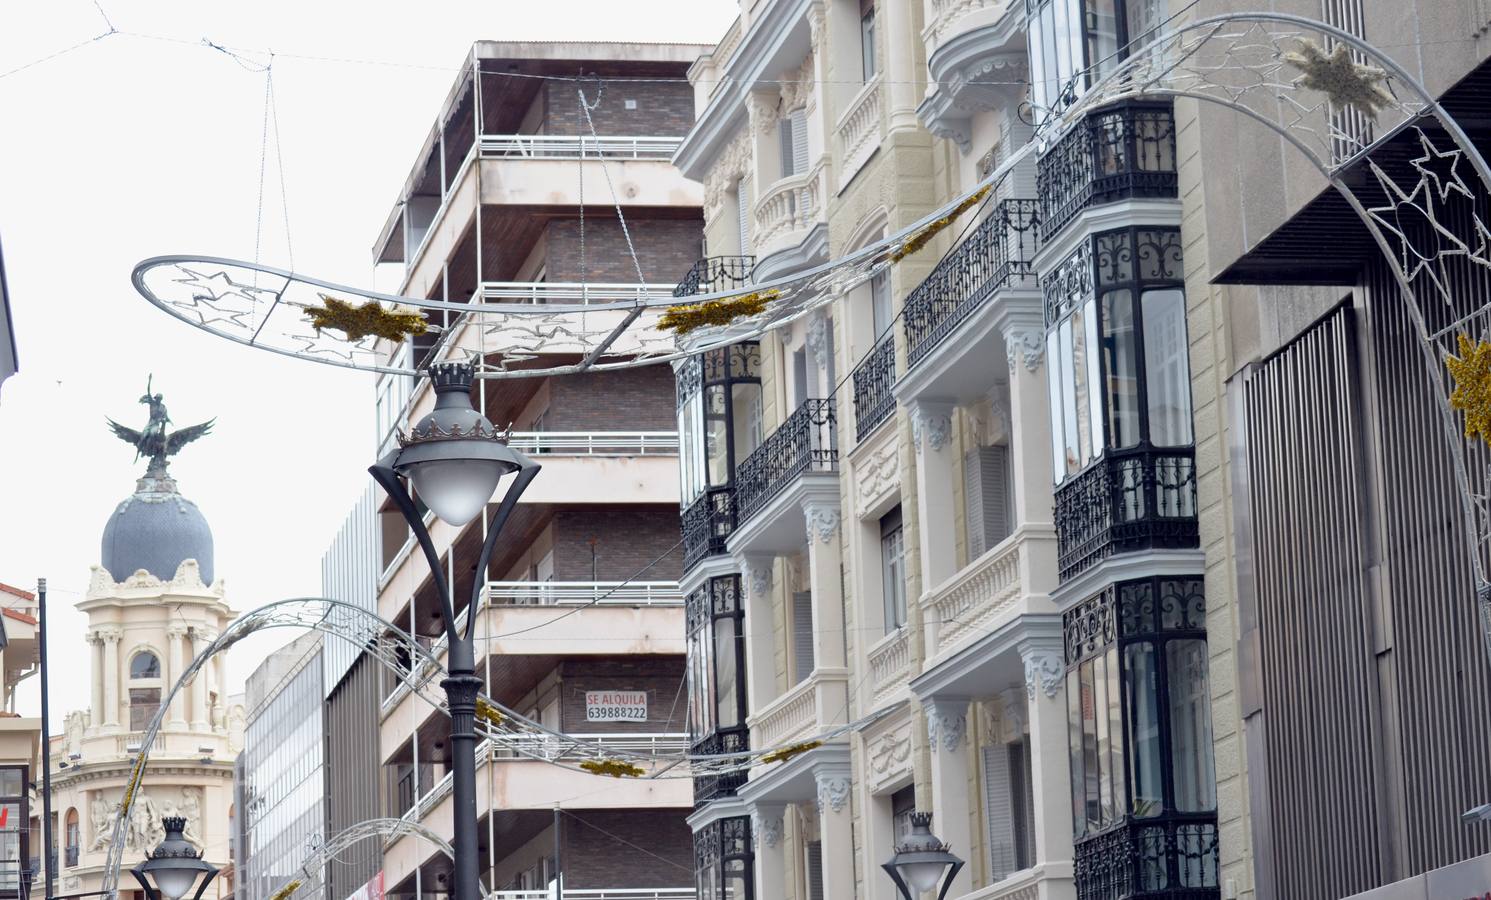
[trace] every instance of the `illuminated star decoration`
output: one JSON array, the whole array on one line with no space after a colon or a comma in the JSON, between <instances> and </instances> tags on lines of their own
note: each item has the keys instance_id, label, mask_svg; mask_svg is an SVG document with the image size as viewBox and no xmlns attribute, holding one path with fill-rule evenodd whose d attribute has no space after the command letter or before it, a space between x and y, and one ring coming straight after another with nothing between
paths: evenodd
<instances>
[{"instance_id":1,"label":"illuminated star decoration","mask_svg":"<svg viewBox=\"0 0 1491 900\"><path fill-rule=\"evenodd\" d=\"M1354 107L1375 123L1378 111L1395 103L1395 98L1382 85L1388 74L1380 68L1355 63L1351 58L1350 50L1346 44L1339 42L1328 55L1319 45L1307 40L1301 40L1296 50L1283 54L1284 61L1303 73L1294 81L1296 85L1322 92L1336 105Z\"/></svg>"},{"instance_id":2,"label":"illuminated star decoration","mask_svg":"<svg viewBox=\"0 0 1491 900\"><path fill-rule=\"evenodd\" d=\"M309 322L318 334L324 329L331 328L343 331L348 341L357 341L370 335L394 342L402 341L406 336L422 335L428 331L428 324L424 316L418 309L402 306L385 309L377 299L370 299L358 307L330 295L322 293L320 297L325 305L321 307L306 306Z\"/></svg>"},{"instance_id":3,"label":"illuminated star decoration","mask_svg":"<svg viewBox=\"0 0 1491 900\"><path fill-rule=\"evenodd\" d=\"M1450 397L1450 406L1465 413L1464 435L1468 438L1477 436L1491 446L1491 344L1484 341L1473 343L1463 333L1457 336L1460 356L1447 355L1445 363L1456 385Z\"/></svg>"}]
</instances>

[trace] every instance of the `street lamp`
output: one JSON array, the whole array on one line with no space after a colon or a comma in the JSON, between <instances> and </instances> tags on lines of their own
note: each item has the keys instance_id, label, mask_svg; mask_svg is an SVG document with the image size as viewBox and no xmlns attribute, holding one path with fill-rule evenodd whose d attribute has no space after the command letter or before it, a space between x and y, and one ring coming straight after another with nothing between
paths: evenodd
<instances>
[{"instance_id":1,"label":"street lamp","mask_svg":"<svg viewBox=\"0 0 1491 900\"><path fill-rule=\"evenodd\" d=\"M475 372L469 364L432 365L429 374L436 396L435 409L419 421L407 435L399 435L399 446L368 470L395 503L424 551L439 596L447 641L447 677L440 684L446 690L451 721L450 735L454 810L454 900L480 899L477 811L475 777L476 756L475 709L481 681L476 675L472 631L484 578L496 540L519 499L541 467L507 445L507 438L472 406L470 394ZM402 479L407 478L422 502L444 522L460 528L482 513L504 475L517 473L502 499L481 550L472 587L464 636L457 629L451 589L423 518Z\"/></svg>"},{"instance_id":2,"label":"street lamp","mask_svg":"<svg viewBox=\"0 0 1491 900\"><path fill-rule=\"evenodd\" d=\"M187 821L184 817L169 816L163 819L166 836L151 852L146 861L130 870L150 900L178 900L189 892L200 876L206 873L193 896L194 900L200 900L208 885L218 873L218 869L201 859L201 852L182 836Z\"/></svg>"},{"instance_id":3,"label":"street lamp","mask_svg":"<svg viewBox=\"0 0 1491 900\"><path fill-rule=\"evenodd\" d=\"M901 845L897 846L893 857L882 866L898 887L903 900L914 900L922 894L936 889L944 869L948 871L937 896L938 900L944 900L957 874L965 862L949 851L949 847L930 832L931 813L911 813L912 832Z\"/></svg>"}]
</instances>

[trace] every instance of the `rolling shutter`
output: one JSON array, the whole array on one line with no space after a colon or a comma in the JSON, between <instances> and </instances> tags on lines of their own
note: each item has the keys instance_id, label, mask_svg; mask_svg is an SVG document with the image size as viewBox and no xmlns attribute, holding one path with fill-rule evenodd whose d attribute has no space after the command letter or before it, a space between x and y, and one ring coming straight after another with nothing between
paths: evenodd
<instances>
[{"instance_id":1,"label":"rolling shutter","mask_svg":"<svg viewBox=\"0 0 1491 900\"><path fill-rule=\"evenodd\" d=\"M795 667L795 680L799 683L806 679L814 667L812 596L810 592L800 592L793 595L792 623L793 631L793 644Z\"/></svg>"},{"instance_id":2,"label":"rolling shutter","mask_svg":"<svg viewBox=\"0 0 1491 900\"><path fill-rule=\"evenodd\" d=\"M1005 539L1011 532L1011 511L1009 481L1008 448L1004 446L977 447L964 456L964 472L965 521L969 561L975 559Z\"/></svg>"}]
</instances>

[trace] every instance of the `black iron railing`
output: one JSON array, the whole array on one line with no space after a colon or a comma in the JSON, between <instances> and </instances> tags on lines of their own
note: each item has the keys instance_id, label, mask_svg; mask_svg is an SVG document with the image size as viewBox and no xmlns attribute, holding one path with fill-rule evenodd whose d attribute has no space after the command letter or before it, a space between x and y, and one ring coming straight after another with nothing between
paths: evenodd
<instances>
[{"instance_id":1,"label":"black iron railing","mask_svg":"<svg viewBox=\"0 0 1491 900\"><path fill-rule=\"evenodd\" d=\"M1055 489L1055 517L1058 540L1059 577L1066 581L1112 554L1152 548L1197 547L1196 482L1193 449L1178 449L1112 451Z\"/></svg>"},{"instance_id":2,"label":"black iron railing","mask_svg":"<svg viewBox=\"0 0 1491 900\"><path fill-rule=\"evenodd\" d=\"M809 399L797 409L738 466L735 474L738 523L743 524L773 497L803 474L809 472L832 472L837 470L836 414L833 399Z\"/></svg>"},{"instance_id":3,"label":"black iron railing","mask_svg":"<svg viewBox=\"0 0 1491 900\"><path fill-rule=\"evenodd\" d=\"M892 335L886 335L853 372L853 376L856 440L862 440L878 425L889 417L895 408L895 399L892 390L895 380L895 347Z\"/></svg>"},{"instance_id":4,"label":"black iron railing","mask_svg":"<svg viewBox=\"0 0 1491 900\"><path fill-rule=\"evenodd\" d=\"M734 490L730 488L706 489L681 515L684 552L684 570L690 569L701 560L711 556L722 555L726 552L725 544L736 523Z\"/></svg>"},{"instance_id":5,"label":"black iron railing","mask_svg":"<svg viewBox=\"0 0 1491 900\"><path fill-rule=\"evenodd\" d=\"M1008 199L997 204L990 216L959 246L940 262L906 299L903 312L903 321L908 347L908 368L914 367L934 349L997 290L1016 282L1033 278L1031 261L1038 248L1039 201L1025 199Z\"/></svg>"},{"instance_id":6,"label":"black iron railing","mask_svg":"<svg viewBox=\"0 0 1491 900\"><path fill-rule=\"evenodd\" d=\"M65 865L70 868L78 866L79 862L79 847L75 845L65 848Z\"/></svg>"},{"instance_id":7,"label":"black iron railing","mask_svg":"<svg viewBox=\"0 0 1491 900\"><path fill-rule=\"evenodd\" d=\"M1085 207L1132 198L1177 196L1175 129L1173 111L1169 102L1130 102L1091 113L1037 161L1037 191L1042 200L1041 236L1048 240Z\"/></svg>"},{"instance_id":8,"label":"black iron railing","mask_svg":"<svg viewBox=\"0 0 1491 900\"><path fill-rule=\"evenodd\" d=\"M740 786L746 783L748 773L744 769L700 775L694 778L694 804L698 806L722 797L733 796ZM749 749L749 733L743 730L712 734L692 746L691 753L702 755L706 754L741 753Z\"/></svg>"},{"instance_id":9,"label":"black iron railing","mask_svg":"<svg viewBox=\"0 0 1491 900\"><path fill-rule=\"evenodd\" d=\"M755 256L716 256L699 259L674 288L673 296L680 297L711 293L749 285L755 264Z\"/></svg>"},{"instance_id":10,"label":"black iron railing","mask_svg":"<svg viewBox=\"0 0 1491 900\"><path fill-rule=\"evenodd\" d=\"M1158 819L1129 819L1106 831L1078 839L1075 846L1074 877L1078 900L1125 900L1129 898L1162 898L1166 900L1215 900L1218 896L1219 839L1214 815Z\"/></svg>"}]
</instances>

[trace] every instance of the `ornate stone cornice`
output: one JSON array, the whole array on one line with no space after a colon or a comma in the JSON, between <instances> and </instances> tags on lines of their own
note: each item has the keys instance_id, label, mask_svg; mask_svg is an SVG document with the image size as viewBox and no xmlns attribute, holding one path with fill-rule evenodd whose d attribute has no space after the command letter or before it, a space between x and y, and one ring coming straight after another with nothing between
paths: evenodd
<instances>
[{"instance_id":1,"label":"ornate stone cornice","mask_svg":"<svg viewBox=\"0 0 1491 900\"><path fill-rule=\"evenodd\" d=\"M1060 654L1050 650L1038 649L1030 649L1021 652L1024 665L1027 698L1032 701L1036 700L1038 687L1048 699L1054 699L1063 687L1064 667Z\"/></svg>"},{"instance_id":2,"label":"ornate stone cornice","mask_svg":"<svg viewBox=\"0 0 1491 900\"><path fill-rule=\"evenodd\" d=\"M1013 330L1006 334L1007 358L1010 374L1014 374L1021 357L1028 371L1035 373L1042 364L1045 347L1044 336L1038 331L1032 329Z\"/></svg>"},{"instance_id":3,"label":"ornate stone cornice","mask_svg":"<svg viewBox=\"0 0 1491 900\"><path fill-rule=\"evenodd\" d=\"M782 839L784 824L784 814L781 808L766 808L756 807L751 810L752 832L754 840L759 844L771 849L777 848Z\"/></svg>"},{"instance_id":4,"label":"ornate stone cornice","mask_svg":"<svg viewBox=\"0 0 1491 900\"><path fill-rule=\"evenodd\" d=\"M832 541L838 530L840 518L840 514L837 507L819 504L805 506L804 511L806 527L810 540L815 534L820 543L826 544Z\"/></svg>"},{"instance_id":5,"label":"ornate stone cornice","mask_svg":"<svg viewBox=\"0 0 1491 900\"><path fill-rule=\"evenodd\" d=\"M913 442L918 454L923 450L923 440L935 453L943 450L950 440L952 427L950 407L934 406L919 403L914 405L912 412L912 422Z\"/></svg>"},{"instance_id":6,"label":"ornate stone cornice","mask_svg":"<svg viewBox=\"0 0 1491 900\"><path fill-rule=\"evenodd\" d=\"M967 712L968 702L964 700L934 700L926 701L924 708L927 720L929 747L934 753L943 750L950 752L957 752L963 745L967 735Z\"/></svg>"},{"instance_id":7,"label":"ornate stone cornice","mask_svg":"<svg viewBox=\"0 0 1491 900\"><path fill-rule=\"evenodd\" d=\"M815 777L817 785L817 808L820 814L827 808L836 814L842 812L848 803L851 785L850 778L843 776L831 774L817 773Z\"/></svg>"}]
</instances>

